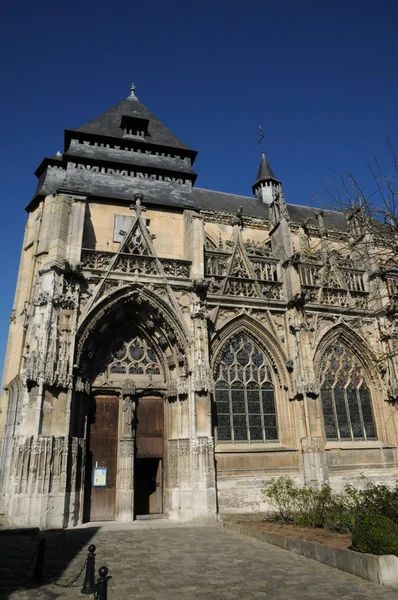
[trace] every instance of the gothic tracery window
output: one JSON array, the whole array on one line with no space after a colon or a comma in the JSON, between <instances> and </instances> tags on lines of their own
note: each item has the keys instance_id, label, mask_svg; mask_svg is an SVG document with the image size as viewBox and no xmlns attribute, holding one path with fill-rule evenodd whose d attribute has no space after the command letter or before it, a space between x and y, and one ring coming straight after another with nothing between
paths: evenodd
<instances>
[{"instance_id":1,"label":"gothic tracery window","mask_svg":"<svg viewBox=\"0 0 398 600\"><path fill-rule=\"evenodd\" d=\"M215 389L215 400L217 416L217 442L250 443L257 443L274 441L278 439L274 389L271 367L265 356L255 344L243 334L229 341L223 352L217 370Z\"/></svg>"},{"instance_id":2,"label":"gothic tracery window","mask_svg":"<svg viewBox=\"0 0 398 600\"><path fill-rule=\"evenodd\" d=\"M364 377L363 370L358 360L346 347L339 343L321 360L321 396L326 438L332 440L364 440L377 438L373 415L371 394Z\"/></svg>"},{"instance_id":3,"label":"gothic tracery window","mask_svg":"<svg viewBox=\"0 0 398 600\"><path fill-rule=\"evenodd\" d=\"M153 349L148 344L146 340L136 335L134 338L127 342L123 342L115 341L112 353L112 361L110 364L110 373L116 374L139 375L161 375L161 369L158 358Z\"/></svg>"}]
</instances>

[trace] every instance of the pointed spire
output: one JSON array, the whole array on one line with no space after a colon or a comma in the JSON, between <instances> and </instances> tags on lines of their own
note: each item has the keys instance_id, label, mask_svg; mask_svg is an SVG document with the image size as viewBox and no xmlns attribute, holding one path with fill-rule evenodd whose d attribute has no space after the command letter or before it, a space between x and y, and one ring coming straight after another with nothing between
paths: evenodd
<instances>
[{"instance_id":1,"label":"pointed spire","mask_svg":"<svg viewBox=\"0 0 398 600\"><path fill-rule=\"evenodd\" d=\"M277 180L269 164L264 152L262 152L261 160L257 175L256 182L256 183L262 180L273 179Z\"/></svg>"},{"instance_id":2,"label":"pointed spire","mask_svg":"<svg viewBox=\"0 0 398 600\"><path fill-rule=\"evenodd\" d=\"M275 189L280 186L280 181L275 176L263 151L262 153L260 165L258 171L256 180L252 188L254 194L266 204L270 204L273 199Z\"/></svg>"}]
</instances>

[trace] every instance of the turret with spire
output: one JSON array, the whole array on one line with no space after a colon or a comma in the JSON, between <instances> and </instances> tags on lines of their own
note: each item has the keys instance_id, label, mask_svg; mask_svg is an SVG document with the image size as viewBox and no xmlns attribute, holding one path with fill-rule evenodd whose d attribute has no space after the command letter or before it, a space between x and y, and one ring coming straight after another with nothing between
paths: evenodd
<instances>
[{"instance_id":1,"label":"turret with spire","mask_svg":"<svg viewBox=\"0 0 398 600\"><path fill-rule=\"evenodd\" d=\"M269 164L264 152L262 152L261 160L256 180L252 188L254 194L265 204L271 204L274 199L276 192L280 186L280 181L275 176Z\"/></svg>"}]
</instances>

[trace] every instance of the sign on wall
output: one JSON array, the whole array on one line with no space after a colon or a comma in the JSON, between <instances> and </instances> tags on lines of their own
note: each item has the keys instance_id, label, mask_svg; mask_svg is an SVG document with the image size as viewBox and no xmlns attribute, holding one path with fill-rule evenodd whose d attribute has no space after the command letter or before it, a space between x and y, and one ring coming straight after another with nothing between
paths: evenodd
<instances>
[{"instance_id":1,"label":"sign on wall","mask_svg":"<svg viewBox=\"0 0 398 600\"><path fill-rule=\"evenodd\" d=\"M92 483L93 487L106 487L107 483L108 469L105 467L95 467L93 470L93 474Z\"/></svg>"}]
</instances>

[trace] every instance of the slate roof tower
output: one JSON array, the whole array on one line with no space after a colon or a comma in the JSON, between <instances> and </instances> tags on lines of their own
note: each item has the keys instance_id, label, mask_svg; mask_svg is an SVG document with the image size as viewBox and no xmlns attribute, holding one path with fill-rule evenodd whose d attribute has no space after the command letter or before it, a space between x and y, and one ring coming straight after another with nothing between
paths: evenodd
<instances>
[{"instance_id":1,"label":"slate roof tower","mask_svg":"<svg viewBox=\"0 0 398 600\"><path fill-rule=\"evenodd\" d=\"M269 205L273 201L276 191L280 185L280 181L275 176L269 164L264 152L262 152L261 160L256 180L252 188L254 194L265 204Z\"/></svg>"},{"instance_id":2,"label":"slate roof tower","mask_svg":"<svg viewBox=\"0 0 398 600\"><path fill-rule=\"evenodd\" d=\"M164 205L186 207L193 206L192 188L197 176L193 168L197 152L186 146L137 99L133 84L130 96L96 118L75 129L65 131L65 148L63 154L43 161L35 173L40 179L33 199L58 191L78 193L94 197L131 201L134 193L145 192L146 202Z\"/></svg>"}]
</instances>

